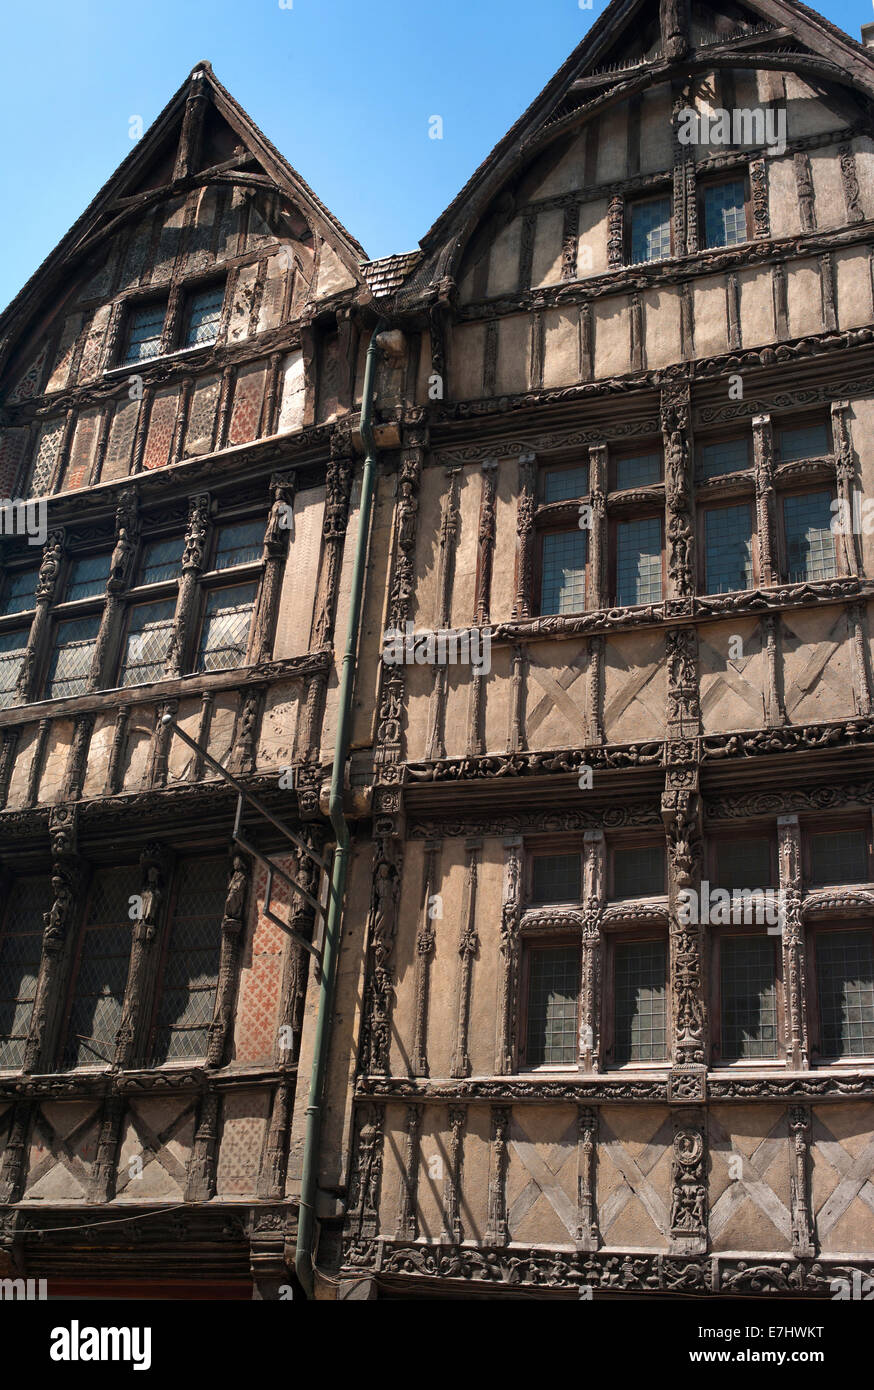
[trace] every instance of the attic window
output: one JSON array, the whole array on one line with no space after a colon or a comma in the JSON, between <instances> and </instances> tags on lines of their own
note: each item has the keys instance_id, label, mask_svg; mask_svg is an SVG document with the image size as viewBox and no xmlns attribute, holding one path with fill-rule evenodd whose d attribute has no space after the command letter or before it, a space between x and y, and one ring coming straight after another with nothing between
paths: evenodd
<instances>
[{"instance_id":1,"label":"attic window","mask_svg":"<svg viewBox=\"0 0 874 1390\"><path fill-rule=\"evenodd\" d=\"M166 298L133 309L130 313L125 348L122 360L126 366L150 360L160 354L167 303Z\"/></svg>"},{"instance_id":2,"label":"attic window","mask_svg":"<svg viewBox=\"0 0 874 1390\"><path fill-rule=\"evenodd\" d=\"M187 298L182 341L182 346L187 347L199 346L214 342L218 336L224 298L225 287L223 282L194 292Z\"/></svg>"}]
</instances>

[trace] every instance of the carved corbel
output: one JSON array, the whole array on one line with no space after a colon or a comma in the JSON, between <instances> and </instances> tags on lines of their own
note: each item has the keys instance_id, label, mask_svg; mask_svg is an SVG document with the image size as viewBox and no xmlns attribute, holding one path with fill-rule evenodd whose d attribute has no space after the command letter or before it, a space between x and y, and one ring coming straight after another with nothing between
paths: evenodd
<instances>
[{"instance_id":1,"label":"carved corbel","mask_svg":"<svg viewBox=\"0 0 874 1390\"><path fill-rule=\"evenodd\" d=\"M235 849L228 885L221 930L221 948L214 1014L209 1030L206 1063L207 1067L220 1067L223 1063L233 1024L233 1007L236 991L241 945L245 930L248 898L251 881L251 866L247 856Z\"/></svg>"}]
</instances>

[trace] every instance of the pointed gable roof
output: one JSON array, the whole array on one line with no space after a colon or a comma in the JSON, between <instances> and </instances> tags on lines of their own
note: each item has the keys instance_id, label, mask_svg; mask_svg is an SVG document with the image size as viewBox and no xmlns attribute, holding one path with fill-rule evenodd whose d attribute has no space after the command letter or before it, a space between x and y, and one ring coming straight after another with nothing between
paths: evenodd
<instances>
[{"instance_id":1,"label":"pointed gable roof","mask_svg":"<svg viewBox=\"0 0 874 1390\"><path fill-rule=\"evenodd\" d=\"M22 327L30 313L105 239L139 213L154 204L207 181L206 176L233 175L256 186L261 182L282 192L295 204L311 228L330 244L357 282L362 280L360 262L367 257L362 246L320 200L309 185L285 159L216 77L209 62L204 60L196 66L89 205L0 316L0 339ZM194 119L193 106L201 104L200 119ZM224 149L220 133L222 126L225 132Z\"/></svg>"}]
</instances>

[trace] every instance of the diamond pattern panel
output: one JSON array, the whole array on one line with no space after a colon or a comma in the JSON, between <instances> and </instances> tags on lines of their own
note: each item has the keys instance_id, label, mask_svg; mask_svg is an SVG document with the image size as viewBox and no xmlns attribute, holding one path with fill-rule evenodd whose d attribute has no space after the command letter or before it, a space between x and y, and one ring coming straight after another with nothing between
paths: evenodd
<instances>
[{"instance_id":1,"label":"diamond pattern panel","mask_svg":"<svg viewBox=\"0 0 874 1390\"><path fill-rule=\"evenodd\" d=\"M268 1062L274 1057L278 1043L278 1012L282 982L283 953L292 946L279 927L263 915L266 886L266 871L259 865L254 882L255 910L250 916L240 982L236 1020L234 1056L238 1062ZM282 920L288 915L289 892L280 881L274 880L270 909ZM278 866L292 875L294 867L292 856L277 857Z\"/></svg>"},{"instance_id":2,"label":"diamond pattern panel","mask_svg":"<svg viewBox=\"0 0 874 1390\"><path fill-rule=\"evenodd\" d=\"M174 387L156 393L152 406L143 463L146 470L164 467L168 462L178 404L178 392Z\"/></svg>"}]
</instances>

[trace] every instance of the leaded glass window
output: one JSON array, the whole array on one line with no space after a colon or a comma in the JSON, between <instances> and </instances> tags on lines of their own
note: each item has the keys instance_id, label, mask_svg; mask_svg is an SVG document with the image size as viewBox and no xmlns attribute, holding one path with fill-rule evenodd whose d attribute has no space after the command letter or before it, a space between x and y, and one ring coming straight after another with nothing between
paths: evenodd
<instances>
[{"instance_id":1,"label":"leaded glass window","mask_svg":"<svg viewBox=\"0 0 874 1390\"><path fill-rule=\"evenodd\" d=\"M667 961L666 944L662 939L643 942L620 942L615 946L615 1002L614 1060L619 1065L637 1062L660 1061L666 1058L667 1024L667 1002L666 995Z\"/></svg>"},{"instance_id":2,"label":"leaded glass window","mask_svg":"<svg viewBox=\"0 0 874 1390\"><path fill-rule=\"evenodd\" d=\"M584 465L568 468L547 470L544 475L543 488L544 503L552 503L581 498L587 495L589 486L588 467Z\"/></svg>"},{"instance_id":3,"label":"leaded glass window","mask_svg":"<svg viewBox=\"0 0 874 1390\"><path fill-rule=\"evenodd\" d=\"M756 838L719 841L717 852L717 868L718 886L733 893L738 893L745 889L752 890L771 886L772 878L771 846L767 838Z\"/></svg>"},{"instance_id":4,"label":"leaded glass window","mask_svg":"<svg viewBox=\"0 0 874 1390\"><path fill-rule=\"evenodd\" d=\"M826 456L831 452L828 431L824 422L806 426L784 428L779 431L779 454L781 463Z\"/></svg>"},{"instance_id":5,"label":"leaded glass window","mask_svg":"<svg viewBox=\"0 0 874 1390\"><path fill-rule=\"evenodd\" d=\"M665 851L661 845L613 849L613 895L617 900L665 894Z\"/></svg>"},{"instance_id":6,"label":"leaded glass window","mask_svg":"<svg viewBox=\"0 0 874 1390\"><path fill-rule=\"evenodd\" d=\"M620 523L617 527L617 605L624 606L661 602L662 595L661 521L658 516Z\"/></svg>"},{"instance_id":7,"label":"leaded glass window","mask_svg":"<svg viewBox=\"0 0 874 1390\"><path fill-rule=\"evenodd\" d=\"M811 878L813 883L827 885L866 883L869 877L867 837L863 830L846 830L812 835L811 840Z\"/></svg>"},{"instance_id":8,"label":"leaded glass window","mask_svg":"<svg viewBox=\"0 0 874 1390\"><path fill-rule=\"evenodd\" d=\"M166 301L162 300L138 307L131 310L128 325L125 349L122 360L123 364L129 365L149 360L160 355L164 323L166 312Z\"/></svg>"},{"instance_id":9,"label":"leaded glass window","mask_svg":"<svg viewBox=\"0 0 874 1390\"><path fill-rule=\"evenodd\" d=\"M145 545L141 564L140 583L146 585L177 578L181 572L181 563L184 546L183 537L178 536L167 539L153 541Z\"/></svg>"},{"instance_id":10,"label":"leaded glass window","mask_svg":"<svg viewBox=\"0 0 874 1390\"><path fill-rule=\"evenodd\" d=\"M69 602L104 595L111 565L111 552L104 554L82 557L74 561L71 568L65 599Z\"/></svg>"},{"instance_id":11,"label":"leaded glass window","mask_svg":"<svg viewBox=\"0 0 874 1390\"><path fill-rule=\"evenodd\" d=\"M221 319L225 287L223 283L197 291L191 295L187 304L183 345L187 347L207 344L215 341L218 335Z\"/></svg>"},{"instance_id":12,"label":"leaded glass window","mask_svg":"<svg viewBox=\"0 0 874 1390\"><path fill-rule=\"evenodd\" d=\"M238 667L244 663L257 585L251 583L208 592L207 596L196 669L200 672Z\"/></svg>"},{"instance_id":13,"label":"leaded glass window","mask_svg":"<svg viewBox=\"0 0 874 1390\"><path fill-rule=\"evenodd\" d=\"M214 569L219 570L261 559L265 527L263 520L256 520L223 526L218 530Z\"/></svg>"},{"instance_id":14,"label":"leaded glass window","mask_svg":"<svg viewBox=\"0 0 874 1390\"><path fill-rule=\"evenodd\" d=\"M661 455L656 452L617 460L616 470L616 487L620 490L647 486L661 482Z\"/></svg>"},{"instance_id":15,"label":"leaded glass window","mask_svg":"<svg viewBox=\"0 0 874 1390\"><path fill-rule=\"evenodd\" d=\"M669 257L671 253L671 200L666 197L632 205L631 210L631 260L632 264L661 260Z\"/></svg>"},{"instance_id":16,"label":"leaded glass window","mask_svg":"<svg viewBox=\"0 0 874 1390\"><path fill-rule=\"evenodd\" d=\"M723 936L720 947L722 1059L726 1061L776 1058L778 1054L776 968L774 939L766 937L747 937L735 938Z\"/></svg>"},{"instance_id":17,"label":"leaded glass window","mask_svg":"<svg viewBox=\"0 0 874 1390\"><path fill-rule=\"evenodd\" d=\"M0 634L0 708L9 708L15 697L17 684L24 663L28 634L26 630Z\"/></svg>"},{"instance_id":18,"label":"leaded glass window","mask_svg":"<svg viewBox=\"0 0 874 1390\"><path fill-rule=\"evenodd\" d=\"M747 237L745 214L745 193L743 180L736 180L706 187L703 193L705 247L731 246L746 241Z\"/></svg>"},{"instance_id":19,"label":"leaded glass window","mask_svg":"<svg viewBox=\"0 0 874 1390\"><path fill-rule=\"evenodd\" d=\"M580 978L580 950L576 944L567 947L531 949L529 960L528 1002L525 1057L529 1065L573 1063L576 1059L577 1041L577 1012Z\"/></svg>"},{"instance_id":20,"label":"leaded glass window","mask_svg":"<svg viewBox=\"0 0 874 1390\"><path fill-rule=\"evenodd\" d=\"M25 1047L30 1024L42 951L43 913L48 907L45 879L22 879L13 884L0 941L0 1069L18 1069L23 1065Z\"/></svg>"},{"instance_id":21,"label":"leaded glass window","mask_svg":"<svg viewBox=\"0 0 874 1390\"><path fill-rule=\"evenodd\" d=\"M862 1056L874 1054L874 954L871 931L819 932L816 937L816 955L821 1024L821 1052L824 1057Z\"/></svg>"},{"instance_id":22,"label":"leaded glass window","mask_svg":"<svg viewBox=\"0 0 874 1390\"><path fill-rule=\"evenodd\" d=\"M155 1065L171 1060L201 1058L205 1056L214 1009L221 949L221 929L227 885L227 862L223 859L182 861L178 869L175 900L157 1014L153 1061Z\"/></svg>"},{"instance_id":23,"label":"leaded glass window","mask_svg":"<svg viewBox=\"0 0 874 1390\"><path fill-rule=\"evenodd\" d=\"M752 512L749 504L744 503L732 506L708 509L705 514L705 592L709 594L723 593L751 589L753 582L752 551Z\"/></svg>"},{"instance_id":24,"label":"leaded glass window","mask_svg":"<svg viewBox=\"0 0 874 1390\"><path fill-rule=\"evenodd\" d=\"M10 614L29 611L36 606L35 594L39 571L38 568L14 571L8 574L4 587L2 609L3 614Z\"/></svg>"},{"instance_id":25,"label":"leaded glass window","mask_svg":"<svg viewBox=\"0 0 874 1390\"><path fill-rule=\"evenodd\" d=\"M542 549L542 568L540 612L546 614L558 614L582 612L585 607L585 574L587 550L587 535L578 528L567 532L548 532L543 536Z\"/></svg>"},{"instance_id":26,"label":"leaded glass window","mask_svg":"<svg viewBox=\"0 0 874 1390\"><path fill-rule=\"evenodd\" d=\"M824 491L786 497L783 503L787 551L789 583L834 579L837 573L835 541L831 528L831 493Z\"/></svg>"},{"instance_id":27,"label":"leaded glass window","mask_svg":"<svg viewBox=\"0 0 874 1390\"><path fill-rule=\"evenodd\" d=\"M700 465L703 478L707 479L748 469L750 465L749 439L743 437L720 441L702 445L700 452Z\"/></svg>"},{"instance_id":28,"label":"leaded glass window","mask_svg":"<svg viewBox=\"0 0 874 1390\"><path fill-rule=\"evenodd\" d=\"M102 870L96 876L81 941L72 994L64 1065L70 1068L114 1062L117 1033L120 1025L129 964L133 924L130 915L130 897L140 892L139 872L132 868Z\"/></svg>"},{"instance_id":29,"label":"leaded glass window","mask_svg":"<svg viewBox=\"0 0 874 1390\"><path fill-rule=\"evenodd\" d=\"M44 698L50 699L67 697L83 693L88 689L91 666L100 624L100 617L96 615L91 617L72 619L58 623Z\"/></svg>"},{"instance_id":30,"label":"leaded glass window","mask_svg":"<svg viewBox=\"0 0 874 1390\"><path fill-rule=\"evenodd\" d=\"M119 686L129 686L160 680L164 675L172 638L175 609L175 599L135 605L130 613L123 659L118 682Z\"/></svg>"},{"instance_id":31,"label":"leaded glass window","mask_svg":"<svg viewBox=\"0 0 874 1390\"><path fill-rule=\"evenodd\" d=\"M532 900L538 903L579 902L581 894L581 857L578 853L538 855L532 859Z\"/></svg>"}]
</instances>

